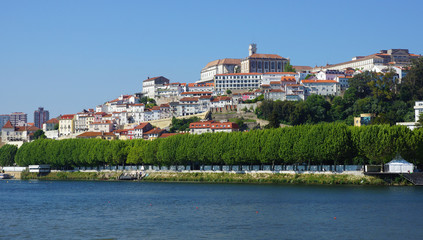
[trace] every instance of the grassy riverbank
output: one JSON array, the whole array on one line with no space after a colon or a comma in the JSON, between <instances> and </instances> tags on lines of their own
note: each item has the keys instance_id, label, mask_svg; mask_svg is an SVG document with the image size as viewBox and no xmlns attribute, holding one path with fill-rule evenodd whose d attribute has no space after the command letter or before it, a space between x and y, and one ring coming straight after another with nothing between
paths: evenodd
<instances>
[{"instance_id":1,"label":"grassy riverbank","mask_svg":"<svg viewBox=\"0 0 423 240\"><path fill-rule=\"evenodd\" d=\"M245 174L223 173L211 173L197 172L191 173L169 172L152 172L142 181L157 182L192 182L215 183L244 183L267 184L323 184L328 185L333 184L340 185L344 184L357 185L410 185L405 179L399 178L387 182L379 178L367 176L339 174L279 174L263 173ZM23 173L22 179L60 180L116 180L122 172L53 172L43 176L38 176L33 173Z\"/></svg>"},{"instance_id":2,"label":"grassy riverbank","mask_svg":"<svg viewBox=\"0 0 423 240\"><path fill-rule=\"evenodd\" d=\"M32 179L49 180L117 180L121 173L119 172L52 172L46 175L40 176L39 176L35 173L24 172L21 176L21 179L26 180Z\"/></svg>"}]
</instances>

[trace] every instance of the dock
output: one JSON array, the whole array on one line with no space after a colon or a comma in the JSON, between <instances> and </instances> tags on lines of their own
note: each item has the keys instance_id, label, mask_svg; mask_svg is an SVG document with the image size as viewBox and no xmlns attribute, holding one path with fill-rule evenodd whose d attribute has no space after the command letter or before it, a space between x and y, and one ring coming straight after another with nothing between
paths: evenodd
<instances>
[{"instance_id":1,"label":"dock","mask_svg":"<svg viewBox=\"0 0 423 240\"><path fill-rule=\"evenodd\" d=\"M408 181L414 185L419 186L423 186L423 172L407 173L398 173L380 172L365 172L364 175L377 177L384 178L389 178L393 179L399 176L400 176L404 178Z\"/></svg>"}]
</instances>

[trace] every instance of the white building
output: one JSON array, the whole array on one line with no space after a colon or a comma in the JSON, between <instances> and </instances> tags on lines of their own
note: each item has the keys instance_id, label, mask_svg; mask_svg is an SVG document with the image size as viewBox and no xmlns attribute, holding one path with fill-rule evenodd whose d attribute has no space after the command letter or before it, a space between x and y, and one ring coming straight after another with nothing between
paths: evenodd
<instances>
[{"instance_id":1,"label":"white building","mask_svg":"<svg viewBox=\"0 0 423 240\"><path fill-rule=\"evenodd\" d=\"M263 74L261 84L270 84L270 82L276 81L280 81L284 78L295 79L295 82L298 82L300 75L296 73L292 72L270 72Z\"/></svg>"},{"instance_id":2,"label":"white building","mask_svg":"<svg viewBox=\"0 0 423 240\"><path fill-rule=\"evenodd\" d=\"M210 83L189 83L188 86L188 91L191 92L213 92L214 90L214 83L212 82L208 82Z\"/></svg>"},{"instance_id":3,"label":"white building","mask_svg":"<svg viewBox=\"0 0 423 240\"><path fill-rule=\"evenodd\" d=\"M149 78L143 81L143 86L142 93L149 98L155 98L156 96L157 89L162 88L164 85L169 84L170 80L162 76L158 76L160 77Z\"/></svg>"},{"instance_id":4,"label":"white building","mask_svg":"<svg viewBox=\"0 0 423 240\"><path fill-rule=\"evenodd\" d=\"M95 122L90 124L89 127L89 132L113 132L114 127L114 123L111 121L104 121L102 122Z\"/></svg>"},{"instance_id":5,"label":"white building","mask_svg":"<svg viewBox=\"0 0 423 240\"><path fill-rule=\"evenodd\" d=\"M197 82L199 83L212 82L216 74L220 74L235 73L236 69L240 67L241 61L242 60L238 59L224 58L226 59L221 59L210 62L202 69L201 74L201 79Z\"/></svg>"},{"instance_id":6,"label":"white building","mask_svg":"<svg viewBox=\"0 0 423 240\"><path fill-rule=\"evenodd\" d=\"M231 74L217 74L215 77L215 81L214 86L215 84L216 93L220 94L224 94L228 90L241 90L258 89L261 83L261 80L263 75L259 73L235 73Z\"/></svg>"},{"instance_id":7,"label":"white building","mask_svg":"<svg viewBox=\"0 0 423 240\"><path fill-rule=\"evenodd\" d=\"M40 129L34 126L13 126L10 120L6 122L6 123L2 128L1 135L2 141L6 143L7 144L11 144L20 146L23 142L27 142L31 141L31 137L33 133Z\"/></svg>"},{"instance_id":8,"label":"white building","mask_svg":"<svg viewBox=\"0 0 423 240\"><path fill-rule=\"evenodd\" d=\"M229 122L225 122L205 121L202 121L198 122L190 123L190 133L193 134L211 133L220 132L230 132L239 131L239 126L235 123Z\"/></svg>"},{"instance_id":9,"label":"white building","mask_svg":"<svg viewBox=\"0 0 423 240\"><path fill-rule=\"evenodd\" d=\"M231 97L223 96L218 96L220 97L216 97L210 102L210 106L214 108L220 108L224 107L228 105L233 105L232 99Z\"/></svg>"},{"instance_id":10,"label":"white building","mask_svg":"<svg viewBox=\"0 0 423 240\"><path fill-rule=\"evenodd\" d=\"M306 89L308 95L314 94L326 96L329 95L336 95L339 93L338 89L339 83L335 80L302 80L301 83L303 84Z\"/></svg>"},{"instance_id":11,"label":"white building","mask_svg":"<svg viewBox=\"0 0 423 240\"><path fill-rule=\"evenodd\" d=\"M348 68L357 69L364 71L371 71L376 66L405 66L411 63L411 60L415 58L421 57L422 55L410 54L408 49L392 49L388 50L382 50L378 53L366 56L359 56L352 58L352 61L345 62L337 64L329 65L322 67L314 69L314 71L321 69L344 70Z\"/></svg>"},{"instance_id":12,"label":"white building","mask_svg":"<svg viewBox=\"0 0 423 240\"><path fill-rule=\"evenodd\" d=\"M133 119L131 121L131 122L138 123L144 122L144 111L145 105L141 103L137 104L133 104L128 106L129 108L128 107L129 118Z\"/></svg>"},{"instance_id":13,"label":"white building","mask_svg":"<svg viewBox=\"0 0 423 240\"><path fill-rule=\"evenodd\" d=\"M265 96L265 99L270 100L277 101L275 100L285 101L286 99L286 95L284 90L280 89L271 89L271 90L266 92L264 96Z\"/></svg>"}]
</instances>

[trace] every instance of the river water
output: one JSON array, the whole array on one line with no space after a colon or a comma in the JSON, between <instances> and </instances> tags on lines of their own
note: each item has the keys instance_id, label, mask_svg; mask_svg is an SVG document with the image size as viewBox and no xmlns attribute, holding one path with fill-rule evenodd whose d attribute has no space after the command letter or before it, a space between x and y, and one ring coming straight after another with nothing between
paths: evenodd
<instances>
[{"instance_id":1,"label":"river water","mask_svg":"<svg viewBox=\"0 0 423 240\"><path fill-rule=\"evenodd\" d=\"M423 239L423 187L328 186L220 184L164 183L132 182L62 181L37 181L1 180L0 185L0 210L1 216L0 239Z\"/></svg>"}]
</instances>

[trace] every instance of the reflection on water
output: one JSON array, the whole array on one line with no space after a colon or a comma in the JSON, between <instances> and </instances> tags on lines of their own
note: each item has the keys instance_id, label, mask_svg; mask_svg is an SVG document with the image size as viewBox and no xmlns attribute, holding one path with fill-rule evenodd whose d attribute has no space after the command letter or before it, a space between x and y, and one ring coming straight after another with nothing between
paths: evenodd
<instances>
[{"instance_id":1,"label":"reflection on water","mask_svg":"<svg viewBox=\"0 0 423 240\"><path fill-rule=\"evenodd\" d=\"M423 215L423 188L413 187L328 186L278 185L204 184L130 182L59 181L0 181L0 208L2 215L0 239L156 239L195 239L202 238L227 239L399 239L405 236L409 239L423 239L423 230L419 225Z\"/></svg>"}]
</instances>

